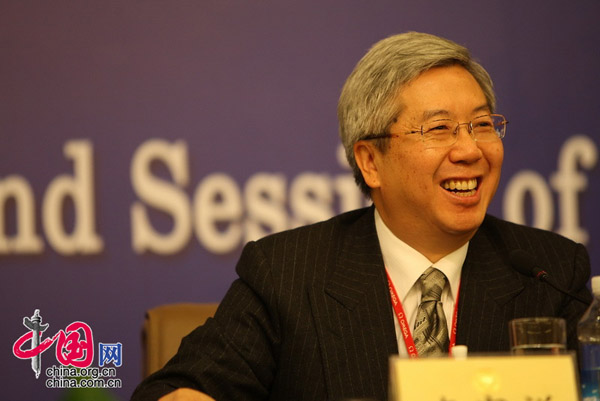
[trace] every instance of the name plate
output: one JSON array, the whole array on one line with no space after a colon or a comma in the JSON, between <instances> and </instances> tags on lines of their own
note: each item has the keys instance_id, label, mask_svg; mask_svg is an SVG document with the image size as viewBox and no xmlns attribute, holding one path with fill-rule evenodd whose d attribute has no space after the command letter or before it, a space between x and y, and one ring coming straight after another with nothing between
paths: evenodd
<instances>
[{"instance_id":1,"label":"name plate","mask_svg":"<svg viewBox=\"0 0 600 401\"><path fill-rule=\"evenodd\" d=\"M439 358L408 359L396 356L390 357L390 401L580 401L575 359L571 354L541 356L537 355L527 356L473 356L465 359Z\"/></svg>"}]
</instances>

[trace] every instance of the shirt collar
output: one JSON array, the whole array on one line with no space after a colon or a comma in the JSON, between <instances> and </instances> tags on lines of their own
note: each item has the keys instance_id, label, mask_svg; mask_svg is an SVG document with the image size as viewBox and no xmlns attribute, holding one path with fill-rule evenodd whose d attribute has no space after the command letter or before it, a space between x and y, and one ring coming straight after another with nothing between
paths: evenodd
<instances>
[{"instance_id":1,"label":"shirt collar","mask_svg":"<svg viewBox=\"0 0 600 401\"><path fill-rule=\"evenodd\" d=\"M414 284L425 270L432 265L444 273L446 276L450 285L450 296L455 300L459 285L462 266L466 258L469 242L444 257L434 264L419 252L394 235L390 229L386 226L377 210L375 210L375 224L385 266L391 277L399 297L403 299Z\"/></svg>"}]
</instances>

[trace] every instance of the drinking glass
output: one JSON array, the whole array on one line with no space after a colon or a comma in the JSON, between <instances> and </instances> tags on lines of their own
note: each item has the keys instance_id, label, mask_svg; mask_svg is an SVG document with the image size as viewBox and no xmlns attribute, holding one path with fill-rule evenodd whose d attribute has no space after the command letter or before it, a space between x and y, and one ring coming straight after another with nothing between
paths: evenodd
<instances>
[{"instance_id":1,"label":"drinking glass","mask_svg":"<svg viewBox=\"0 0 600 401\"><path fill-rule=\"evenodd\" d=\"M547 354L559 354L566 351L566 323L564 319L553 317L535 317L531 318L522 318L514 319L509 322L509 329L511 350L513 354L518 355Z\"/></svg>"}]
</instances>

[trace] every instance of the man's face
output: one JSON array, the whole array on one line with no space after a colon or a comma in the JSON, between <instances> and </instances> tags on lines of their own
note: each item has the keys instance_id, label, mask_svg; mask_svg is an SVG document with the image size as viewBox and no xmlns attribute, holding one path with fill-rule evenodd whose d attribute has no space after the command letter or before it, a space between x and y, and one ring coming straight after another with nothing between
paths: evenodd
<instances>
[{"instance_id":1,"label":"man's face","mask_svg":"<svg viewBox=\"0 0 600 401\"><path fill-rule=\"evenodd\" d=\"M401 135L391 139L386 153L373 150L372 164L373 171L367 174L366 181L373 188L372 197L383 219L395 234L406 241L406 236L441 239L450 235L470 239L482 222L489 204L498 186L503 158L503 146L500 139L492 142L476 142L469 134L465 125L461 125L456 143L444 147L430 148L422 140L420 134L405 134L410 131L419 129L423 123L439 118L465 123L478 116L490 113L483 91L470 73L460 66L434 68L423 73L400 90L397 101L403 110L388 132ZM458 184L471 190L449 190Z\"/></svg>"}]
</instances>

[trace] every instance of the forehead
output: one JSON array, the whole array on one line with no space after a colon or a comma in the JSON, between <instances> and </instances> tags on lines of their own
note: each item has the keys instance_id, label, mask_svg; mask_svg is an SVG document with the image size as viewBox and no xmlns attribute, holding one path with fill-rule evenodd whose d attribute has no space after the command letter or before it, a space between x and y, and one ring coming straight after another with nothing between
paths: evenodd
<instances>
[{"instance_id":1,"label":"forehead","mask_svg":"<svg viewBox=\"0 0 600 401\"><path fill-rule=\"evenodd\" d=\"M401 111L400 117L423 120L436 115L446 116L450 118L459 118L490 110L483 91L473 76L463 66L449 66L447 67L438 67L425 71L400 89L396 100Z\"/></svg>"}]
</instances>

